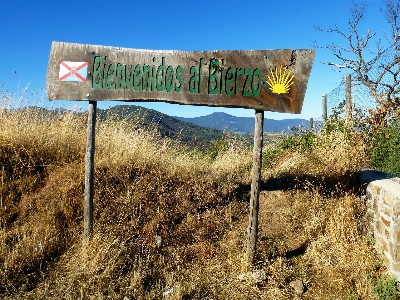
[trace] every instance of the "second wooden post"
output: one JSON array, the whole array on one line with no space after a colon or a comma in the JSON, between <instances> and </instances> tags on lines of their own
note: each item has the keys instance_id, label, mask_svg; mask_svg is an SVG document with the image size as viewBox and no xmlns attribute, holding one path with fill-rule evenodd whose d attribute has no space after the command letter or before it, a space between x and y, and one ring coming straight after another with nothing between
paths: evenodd
<instances>
[{"instance_id":1,"label":"second wooden post","mask_svg":"<svg viewBox=\"0 0 400 300\"><path fill-rule=\"evenodd\" d=\"M346 86L346 124L348 124L352 122L352 105L351 86L351 76L350 74L346 74L345 78Z\"/></svg>"},{"instance_id":2,"label":"second wooden post","mask_svg":"<svg viewBox=\"0 0 400 300\"><path fill-rule=\"evenodd\" d=\"M250 209L249 220L247 243L247 261L249 266L253 265L256 249L258 230L258 224L259 202L261 179L262 156L263 138L264 111L256 110L255 115L254 147L253 154L252 182L251 187Z\"/></svg>"},{"instance_id":3,"label":"second wooden post","mask_svg":"<svg viewBox=\"0 0 400 300\"><path fill-rule=\"evenodd\" d=\"M85 160L85 185L84 208L84 239L85 241L89 240L92 234L93 224L93 191L94 181L93 177L94 171L95 139L96 114L97 102L95 101L89 101L88 115L87 132L87 140Z\"/></svg>"}]
</instances>

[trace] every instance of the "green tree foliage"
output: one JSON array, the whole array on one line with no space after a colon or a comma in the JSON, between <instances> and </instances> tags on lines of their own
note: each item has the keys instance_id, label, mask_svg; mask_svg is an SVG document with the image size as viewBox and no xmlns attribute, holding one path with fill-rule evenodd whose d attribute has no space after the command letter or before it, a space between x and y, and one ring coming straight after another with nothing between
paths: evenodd
<instances>
[{"instance_id":1,"label":"green tree foliage","mask_svg":"<svg viewBox=\"0 0 400 300\"><path fill-rule=\"evenodd\" d=\"M371 164L375 167L382 171L398 176L400 176L400 122L394 122L387 127L382 127L380 131L374 134L372 141L372 147L370 151Z\"/></svg>"},{"instance_id":2,"label":"green tree foliage","mask_svg":"<svg viewBox=\"0 0 400 300\"><path fill-rule=\"evenodd\" d=\"M307 130L303 130L299 128L294 128L294 134L290 135L283 136L279 142L276 147L273 147L263 152L263 157L264 161L268 161L284 153L285 149L296 149L296 148L304 150L311 149L315 143L316 139L316 134L312 131Z\"/></svg>"}]
</instances>

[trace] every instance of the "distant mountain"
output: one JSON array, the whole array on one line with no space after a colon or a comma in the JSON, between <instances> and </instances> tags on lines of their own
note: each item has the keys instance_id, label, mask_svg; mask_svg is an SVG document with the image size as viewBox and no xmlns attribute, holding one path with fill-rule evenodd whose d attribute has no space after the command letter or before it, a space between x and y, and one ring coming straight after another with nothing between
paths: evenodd
<instances>
[{"instance_id":1,"label":"distant mountain","mask_svg":"<svg viewBox=\"0 0 400 300\"><path fill-rule=\"evenodd\" d=\"M215 112L210 115L192 118L174 117L174 118L201 126L213 128L221 130L225 130L232 131L238 133L253 133L254 131L255 119L251 117L237 117L221 112ZM264 118L264 132L273 133L287 133L291 131L290 129L294 127L304 127L309 129L310 123L309 121L302 119L292 119L278 120L268 119Z\"/></svg>"}]
</instances>

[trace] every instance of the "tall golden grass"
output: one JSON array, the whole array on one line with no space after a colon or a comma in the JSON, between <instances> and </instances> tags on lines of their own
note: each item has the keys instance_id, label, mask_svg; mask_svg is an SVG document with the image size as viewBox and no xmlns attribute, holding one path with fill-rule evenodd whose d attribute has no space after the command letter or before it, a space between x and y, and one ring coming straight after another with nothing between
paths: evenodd
<instances>
[{"instance_id":1,"label":"tall golden grass","mask_svg":"<svg viewBox=\"0 0 400 300\"><path fill-rule=\"evenodd\" d=\"M250 181L251 150L237 142L227 143L227 147L214 156L191 150L171 140L161 138L155 131L141 129L130 121L118 120L111 117L97 123L95 160L94 233L90 243L83 243L84 158L86 135L86 115L72 112L53 113L37 108L11 109L4 96L0 113L0 296L6 299L21 297L25 299L354 299L378 299L373 290L374 280L383 274L384 270L369 238L364 201L347 185L330 186L331 194L321 193L325 187L309 181L309 175L335 180L356 172L364 161L362 139L348 139L338 133L317 137L320 141L306 151L290 149L273 159L274 169L264 170L264 180L293 177L297 184L278 193L265 191L261 194L260 233L256 269L264 270L267 277L257 283L237 279L247 268L244 255L248 217L248 185ZM302 295L297 295L289 283L296 279L302 280L306 288ZM304 252L291 255L299 244L305 244Z\"/></svg>"}]
</instances>

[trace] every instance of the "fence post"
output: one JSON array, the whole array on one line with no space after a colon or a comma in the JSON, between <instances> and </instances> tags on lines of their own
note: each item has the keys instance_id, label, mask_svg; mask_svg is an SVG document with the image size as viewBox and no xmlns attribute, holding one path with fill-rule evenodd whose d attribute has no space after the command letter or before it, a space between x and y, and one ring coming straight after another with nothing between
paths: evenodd
<instances>
[{"instance_id":1,"label":"fence post","mask_svg":"<svg viewBox=\"0 0 400 300\"><path fill-rule=\"evenodd\" d=\"M314 119L312 118L310 118L310 131L314 131Z\"/></svg>"},{"instance_id":2,"label":"fence post","mask_svg":"<svg viewBox=\"0 0 400 300\"><path fill-rule=\"evenodd\" d=\"M352 108L351 89L351 76L350 74L346 74L345 80L346 84L346 123L350 123L352 120Z\"/></svg>"},{"instance_id":3,"label":"fence post","mask_svg":"<svg viewBox=\"0 0 400 300\"><path fill-rule=\"evenodd\" d=\"M247 257L248 267L253 266L256 249L258 230L259 197L260 195L261 173L262 159L263 135L264 111L256 110L255 117L254 147L253 152L253 157L252 180L251 189L250 208L249 221L247 243L247 251L246 255Z\"/></svg>"},{"instance_id":4,"label":"fence post","mask_svg":"<svg viewBox=\"0 0 400 300\"><path fill-rule=\"evenodd\" d=\"M323 122L325 123L327 120L327 96L328 95L324 94L322 96L322 107L323 113L322 118L323 116Z\"/></svg>"},{"instance_id":5,"label":"fence post","mask_svg":"<svg viewBox=\"0 0 400 300\"><path fill-rule=\"evenodd\" d=\"M95 138L96 113L97 101L89 101L88 115L87 132L87 140L85 160L85 184L84 207L84 240L87 241L89 240L92 234L93 224L93 189L94 183L93 179L94 169Z\"/></svg>"}]
</instances>

